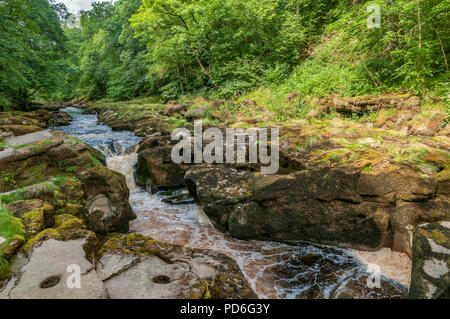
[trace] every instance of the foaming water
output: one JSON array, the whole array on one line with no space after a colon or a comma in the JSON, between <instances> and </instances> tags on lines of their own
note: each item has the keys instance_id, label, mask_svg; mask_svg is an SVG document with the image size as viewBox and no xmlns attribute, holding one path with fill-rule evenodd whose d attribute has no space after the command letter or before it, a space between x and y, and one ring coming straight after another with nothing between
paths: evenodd
<instances>
[{"instance_id":1,"label":"foaming water","mask_svg":"<svg viewBox=\"0 0 450 319\"><path fill-rule=\"evenodd\" d=\"M383 275L381 288L372 289L367 286L368 273L366 266L370 263L384 263L391 257L387 251L381 255L297 242L288 244L265 241L244 241L235 239L215 229L209 219L196 204L171 205L161 201L161 197L149 193L137 187L133 175L133 168L137 161L136 146L141 140L130 132L114 132L108 127L98 123L96 115L85 115L75 109L67 109L74 119L69 126L55 129L60 129L103 151L107 156L107 164L109 168L125 175L130 192L130 203L138 218L130 223L130 231L152 237L157 240L193 248L210 249L227 255L235 260L254 290L260 298L331 298L349 293L362 298L401 298L407 296L406 270L395 272L396 264L391 264L387 267L380 266ZM399 280L403 285L390 279Z\"/></svg>"}]
</instances>

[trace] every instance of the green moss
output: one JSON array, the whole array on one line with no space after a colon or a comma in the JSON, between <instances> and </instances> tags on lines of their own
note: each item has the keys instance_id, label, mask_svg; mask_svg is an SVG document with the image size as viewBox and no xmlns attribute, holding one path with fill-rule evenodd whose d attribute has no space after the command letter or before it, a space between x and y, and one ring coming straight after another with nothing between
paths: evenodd
<instances>
[{"instance_id":1,"label":"green moss","mask_svg":"<svg viewBox=\"0 0 450 319\"><path fill-rule=\"evenodd\" d=\"M44 217L44 213L41 209L41 211L28 212L22 217L24 224L26 227L29 233L33 234L42 231L45 227Z\"/></svg>"},{"instance_id":2,"label":"green moss","mask_svg":"<svg viewBox=\"0 0 450 319\"><path fill-rule=\"evenodd\" d=\"M368 172L366 173L371 172L372 169L372 165L368 166L367 166L362 169L363 172Z\"/></svg>"},{"instance_id":3,"label":"green moss","mask_svg":"<svg viewBox=\"0 0 450 319\"><path fill-rule=\"evenodd\" d=\"M6 191L16 186L16 174L12 172L2 172L0 175L0 190Z\"/></svg>"},{"instance_id":4,"label":"green moss","mask_svg":"<svg viewBox=\"0 0 450 319\"><path fill-rule=\"evenodd\" d=\"M50 228L44 230L31 239L23 246L23 251L27 251L33 248L35 245L44 240L49 239L61 240L62 236L54 229Z\"/></svg>"},{"instance_id":5,"label":"green moss","mask_svg":"<svg viewBox=\"0 0 450 319\"><path fill-rule=\"evenodd\" d=\"M87 151L88 154L90 158L94 163L98 165L102 165L102 163L96 158L92 155L90 151Z\"/></svg>"},{"instance_id":6,"label":"green moss","mask_svg":"<svg viewBox=\"0 0 450 319\"><path fill-rule=\"evenodd\" d=\"M4 207L0 204L0 236L6 239L6 242L0 244L0 250L5 247L13 240L15 236L25 236L25 229L20 219L15 217Z\"/></svg>"}]
</instances>

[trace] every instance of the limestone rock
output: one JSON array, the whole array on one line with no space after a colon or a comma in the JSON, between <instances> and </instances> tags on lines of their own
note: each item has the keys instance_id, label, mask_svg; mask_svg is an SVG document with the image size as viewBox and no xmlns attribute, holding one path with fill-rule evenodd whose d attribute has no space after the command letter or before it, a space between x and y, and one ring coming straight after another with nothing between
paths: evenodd
<instances>
[{"instance_id":1,"label":"limestone rock","mask_svg":"<svg viewBox=\"0 0 450 319\"><path fill-rule=\"evenodd\" d=\"M174 163L171 158L171 146L160 146L142 151L138 156L138 161L136 173L139 181L144 185L149 186L153 189L164 188L175 188L183 186L183 180L186 170L182 165Z\"/></svg>"},{"instance_id":2,"label":"limestone rock","mask_svg":"<svg viewBox=\"0 0 450 319\"><path fill-rule=\"evenodd\" d=\"M158 242L150 238L134 234L126 235L111 235L101 250L101 256L97 265L97 270L103 280L111 298L189 298L198 299L221 298L256 298L255 294L249 286L238 266L232 259L220 254L204 250L192 250L177 246Z\"/></svg>"},{"instance_id":3,"label":"limestone rock","mask_svg":"<svg viewBox=\"0 0 450 319\"><path fill-rule=\"evenodd\" d=\"M450 280L449 276L450 262L450 221L445 221L439 223L425 224L418 227L414 234L413 261L412 277L409 295L409 298L416 299L450 299Z\"/></svg>"},{"instance_id":4,"label":"limestone rock","mask_svg":"<svg viewBox=\"0 0 450 319\"><path fill-rule=\"evenodd\" d=\"M83 247L86 240L82 239L67 241L59 241L50 239L43 242L40 246L35 248L31 253L28 261L10 281L8 285L0 292L0 298L23 299L100 299L108 297L107 292L100 278L95 271L93 265L86 259ZM70 277L76 272L80 274L80 289L70 285L74 283Z\"/></svg>"},{"instance_id":5,"label":"limestone rock","mask_svg":"<svg viewBox=\"0 0 450 319\"><path fill-rule=\"evenodd\" d=\"M72 118L69 114L65 112L57 111L58 112L53 112L51 113L51 117L49 122L49 126L64 126L69 125L72 120Z\"/></svg>"}]
</instances>

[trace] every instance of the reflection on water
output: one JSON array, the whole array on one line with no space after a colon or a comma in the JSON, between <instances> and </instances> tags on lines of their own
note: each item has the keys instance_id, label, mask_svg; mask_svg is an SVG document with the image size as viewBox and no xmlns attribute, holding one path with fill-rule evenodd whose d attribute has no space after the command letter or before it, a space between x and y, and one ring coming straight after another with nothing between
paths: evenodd
<instances>
[{"instance_id":1,"label":"reflection on water","mask_svg":"<svg viewBox=\"0 0 450 319\"><path fill-rule=\"evenodd\" d=\"M130 132L114 132L109 127L97 123L96 115L85 115L75 109L68 109L74 120L70 126L57 128L80 139L104 152L107 156L108 167L125 175L130 189L130 202L138 218L130 223L130 231L153 237L158 240L194 248L209 249L226 254L236 261L260 298L330 298L349 295L356 295L361 298L398 298L407 296L407 287L396 282L383 277L381 288L371 289L367 287L367 279L369 275L366 271L366 266L357 259L353 251L302 243L286 244L274 242L237 240L215 229L207 217L197 205L193 204L172 205L162 202L160 196L150 194L136 186L133 176L133 168L137 159L134 146L141 140ZM381 264L394 258L389 249L382 254L363 253L357 256L363 260ZM407 266L399 275L395 271L385 272L393 278L406 278Z\"/></svg>"}]
</instances>

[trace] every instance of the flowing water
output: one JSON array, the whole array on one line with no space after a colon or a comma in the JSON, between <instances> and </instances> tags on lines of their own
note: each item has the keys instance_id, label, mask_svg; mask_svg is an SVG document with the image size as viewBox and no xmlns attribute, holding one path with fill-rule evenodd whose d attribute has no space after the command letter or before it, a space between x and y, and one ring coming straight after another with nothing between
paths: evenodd
<instances>
[{"instance_id":1,"label":"flowing water","mask_svg":"<svg viewBox=\"0 0 450 319\"><path fill-rule=\"evenodd\" d=\"M288 244L265 241L244 241L235 239L215 229L207 217L196 204L171 205L162 201L162 196L152 194L136 186L133 176L133 168L137 162L136 145L142 140L131 132L117 132L108 127L97 122L97 115L83 115L79 109L69 108L64 110L73 116L73 121L69 126L52 128L59 130L76 137L88 144L101 150L107 157L108 167L125 175L130 192L130 203L138 218L130 223L130 232L138 233L162 241L194 248L210 249L228 255L236 261L253 288L260 298L331 298L348 293L363 298L401 298L406 296L409 282L410 262L406 256L385 249L375 253L361 252L298 242ZM370 264L377 264L381 273L381 286L374 288L367 284L370 274L367 268Z\"/></svg>"}]
</instances>

